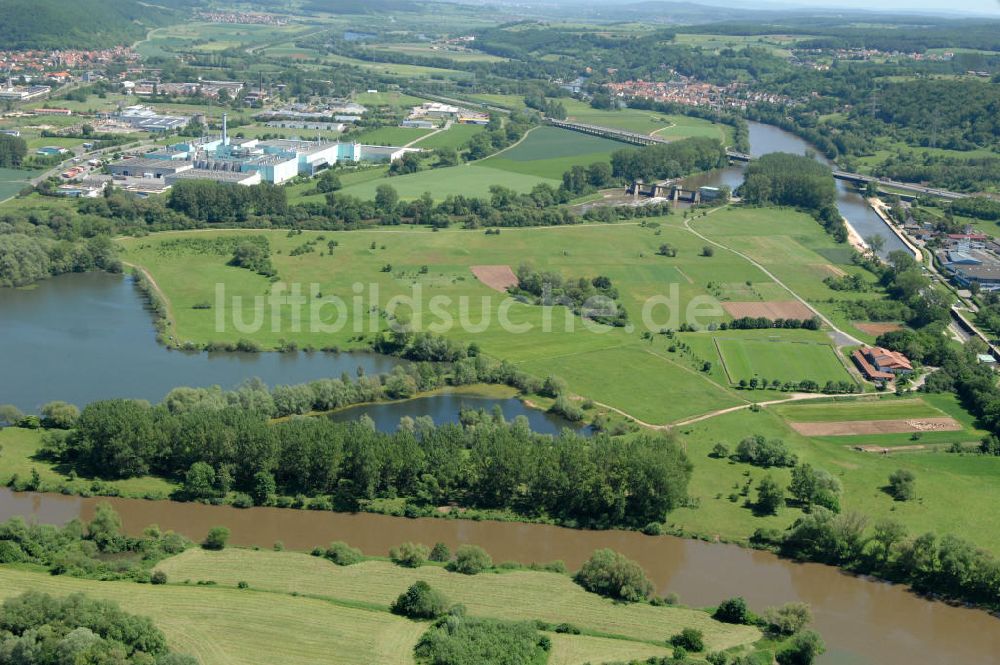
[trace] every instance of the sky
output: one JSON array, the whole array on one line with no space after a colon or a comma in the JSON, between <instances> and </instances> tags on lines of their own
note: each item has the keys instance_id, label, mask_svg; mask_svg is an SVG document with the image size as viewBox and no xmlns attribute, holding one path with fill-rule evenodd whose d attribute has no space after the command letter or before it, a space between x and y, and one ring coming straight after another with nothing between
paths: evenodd
<instances>
[{"instance_id":1,"label":"sky","mask_svg":"<svg viewBox=\"0 0 1000 665\"><path fill-rule=\"evenodd\" d=\"M842 0L835 2L828 0L777 0L783 5L801 7L828 7L832 6L853 7L870 10L889 11L905 11L939 13L952 13L961 12L966 13L987 14L1000 17L1000 0L949 0L945 2L938 0L880 0L876 3L869 0Z\"/></svg>"}]
</instances>

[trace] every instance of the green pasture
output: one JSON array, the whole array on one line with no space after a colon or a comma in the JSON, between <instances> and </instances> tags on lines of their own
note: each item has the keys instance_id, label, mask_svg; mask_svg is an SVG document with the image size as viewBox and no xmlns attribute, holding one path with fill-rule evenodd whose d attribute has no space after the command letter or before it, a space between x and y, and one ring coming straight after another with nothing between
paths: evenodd
<instances>
[{"instance_id":1,"label":"green pasture","mask_svg":"<svg viewBox=\"0 0 1000 665\"><path fill-rule=\"evenodd\" d=\"M395 91L383 91L373 93L365 92L356 94L352 96L352 101L371 108L383 106L388 106L398 108L408 108L419 105L427 100Z\"/></svg>"},{"instance_id":2,"label":"green pasture","mask_svg":"<svg viewBox=\"0 0 1000 665\"><path fill-rule=\"evenodd\" d=\"M173 580L213 580L224 586L235 586L241 579L254 588L286 594L297 593L388 607L400 592L418 580L423 580L446 595L451 601L463 604L471 615L511 620L540 620L551 623L571 623L589 632L622 637L626 640L657 642L687 626L703 630L709 649L725 649L749 644L759 639L760 632L754 627L726 625L715 621L703 611L674 607L656 607L646 604L621 604L585 591L564 574L532 571L515 571L467 576L432 565L415 568L401 567L386 561L366 561L349 566L338 566L324 559L291 552L263 552L230 549L216 553L191 549L158 565Z\"/></svg>"},{"instance_id":3,"label":"green pasture","mask_svg":"<svg viewBox=\"0 0 1000 665\"><path fill-rule=\"evenodd\" d=\"M562 175L576 165L587 166L595 162L609 162L612 151L627 147L626 144L611 140L553 127L539 127L534 129L518 144L492 157L483 160L480 164L498 170L553 179L561 179Z\"/></svg>"},{"instance_id":4,"label":"green pasture","mask_svg":"<svg viewBox=\"0 0 1000 665\"><path fill-rule=\"evenodd\" d=\"M387 184L393 186L403 200L419 198L424 192L430 192L435 200L441 200L450 195L458 195L488 197L490 185L501 185L523 193L529 192L536 184L546 182L556 188L562 181L489 168L476 162L462 165L428 170L345 187L342 192L364 199L373 199L378 185Z\"/></svg>"},{"instance_id":5,"label":"green pasture","mask_svg":"<svg viewBox=\"0 0 1000 665\"><path fill-rule=\"evenodd\" d=\"M393 126L394 127L382 127L361 132L350 136L350 140L369 145L397 146L403 146L409 143L420 139L435 130Z\"/></svg>"},{"instance_id":6,"label":"green pasture","mask_svg":"<svg viewBox=\"0 0 1000 665\"><path fill-rule=\"evenodd\" d=\"M93 598L115 601L126 611L150 617L165 634L171 649L192 655L203 665L272 665L277 662L289 665L311 665L320 662L336 665L412 665L412 649L427 626L383 611L320 600L252 590L198 586L169 585L163 586L140 585L133 582L107 582L80 579L0 566L0 599L10 598L30 590L61 596L81 592Z\"/></svg>"},{"instance_id":7,"label":"green pasture","mask_svg":"<svg viewBox=\"0 0 1000 665\"><path fill-rule=\"evenodd\" d=\"M451 148L457 150L461 149L471 138L485 129L483 125L463 124L453 124L449 129L421 138L413 147L429 150L440 148Z\"/></svg>"},{"instance_id":8,"label":"green pasture","mask_svg":"<svg viewBox=\"0 0 1000 665\"><path fill-rule=\"evenodd\" d=\"M690 490L698 508L682 508L670 514L668 522L689 532L711 538L746 539L758 528L787 528L802 512L791 506L783 507L776 516L757 516L745 504L747 499L739 493L749 478L755 484L765 475L770 475L786 488L790 481L790 469L763 469L709 456L713 445L724 441L732 451L742 437L753 434L784 440L802 461L832 473L843 484L842 511L862 513L871 524L885 517L904 523L912 536L931 531L941 535L949 533L961 536L995 553L1000 552L1000 515L981 509L1000 501L1000 458L938 451L877 454L854 451L854 437L807 438L793 431L779 414L807 406L790 403L762 408L761 412L737 411L683 427L679 433L695 465ZM911 470L916 475L917 501L897 502L884 491L889 475L900 468ZM962 433L952 432L953 439L960 439ZM774 395L775 391L752 391Z\"/></svg>"},{"instance_id":9,"label":"green pasture","mask_svg":"<svg viewBox=\"0 0 1000 665\"><path fill-rule=\"evenodd\" d=\"M388 171L388 165L382 165L343 171L335 171L343 187L347 187L384 178ZM325 201L325 194L315 192L316 181L312 179L305 182L286 185L288 199L290 203L295 204L306 202L316 202L321 203Z\"/></svg>"},{"instance_id":10,"label":"green pasture","mask_svg":"<svg viewBox=\"0 0 1000 665\"><path fill-rule=\"evenodd\" d=\"M551 333L543 330L542 308L515 303L508 311L511 322L533 326L528 333L506 332L499 324L499 307L505 297L475 280L469 266L506 264L515 268L525 260L541 268L563 272L568 277L608 275L620 289L623 303L636 324L641 324L643 302L652 295L674 296L679 317L694 296L706 294L700 287L678 280L675 266L654 251L665 236L682 248L685 263L712 262L721 270L739 271L740 258L719 256L710 258L696 256L697 238L671 228L666 236L635 224L552 228L504 229L500 236L488 236L480 231L447 230L435 233L422 229L386 229L352 232L309 232L290 238L283 231L259 231L271 240L273 262L283 280L307 286L315 282L322 294L350 299L354 282L378 285L383 303L394 295L410 295L415 286L426 296L449 296L453 321L459 320L461 298L468 298L468 322L478 325L487 317L482 333L456 326L446 334L469 342L476 341L487 353L519 363L529 372L565 374L576 392L627 410L640 418L658 423L741 402L727 390L668 357L663 340L641 341L638 332L598 327L597 333L584 328L580 319L559 307L553 311ZM252 297L269 292L267 278L227 265L229 257L210 254L160 251L164 241L186 237L205 239L237 232L213 231L196 233L165 233L145 238L121 240L124 259L149 268L170 301L176 321L175 337L200 343L244 337L227 314L225 331L217 331L214 310L192 309L196 303L215 301L214 284L225 283L228 296L241 296L240 315L251 322L257 309ZM280 329L262 329L251 336L265 347L275 347L282 337L317 346L358 346L352 324L335 333L316 332L308 314L299 333L292 332L283 315ZM634 370L648 382L648 391L633 391L627 383L607 381L604 370L625 374ZM312 253L290 257L291 250L322 234L325 238ZM665 306L652 313L655 325L678 327ZM318 322L336 319L336 312L320 312ZM340 242L330 255L325 245L330 238ZM463 172L476 173L476 167L458 167ZM424 326L435 321L425 312ZM663 400L665 394L673 394L679 399ZM702 399L681 399L686 393ZM757 270L744 264L750 275ZM647 354L647 347L660 356Z\"/></svg>"},{"instance_id":11,"label":"green pasture","mask_svg":"<svg viewBox=\"0 0 1000 665\"><path fill-rule=\"evenodd\" d=\"M675 43L704 49L715 52L728 48L739 50L749 47L765 48L769 50L775 55L786 58L791 57L791 49L800 41L809 37L804 35L757 35L749 36L705 34L677 34L674 39Z\"/></svg>"},{"instance_id":12,"label":"green pasture","mask_svg":"<svg viewBox=\"0 0 1000 665\"><path fill-rule=\"evenodd\" d=\"M36 171L29 171L17 169L0 168L0 202L19 193L22 189L28 185L28 180L39 173ZM12 203L11 207L17 203Z\"/></svg>"},{"instance_id":13,"label":"green pasture","mask_svg":"<svg viewBox=\"0 0 1000 665\"><path fill-rule=\"evenodd\" d=\"M349 300L353 283L377 284L382 302L420 290L423 298L440 295L451 299L445 309L457 323L462 298L469 299L465 308L468 326L453 325L443 332L451 337L478 344L489 354L517 363L533 375L563 375L575 392L623 410L648 423L666 423L742 403L767 399L771 391L732 391L712 340L713 336L759 339L777 337L781 343L749 343L744 347L746 371L791 381L809 378L821 383L848 378L821 331L725 331L682 334L692 350L670 350L674 342L659 334L642 339L647 323L654 334L690 320L702 329L728 318L715 298L715 284L754 284L758 299L785 293L761 270L736 253L719 250L711 257L701 256L705 241L683 227L683 217L673 215L644 224L628 223L501 230L500 236L456 229L439 231L399 227L347 232L307 232L290 238L284 231L254 231L270 238L273 262L284 283L317 284L320 293ZM260 311L253 298L271 291L267 278L227 265L230 256L162 250L163 242L186 237L205 239L246 231L210 231L194 233L174 232L121 240L124 260L149 268L171 303L175 326L170 333L182 342L235 341L248 335L236 329L232 301L228 299L224 330L217 330L216 311L192 308L198 303L215 301L214 284L225 283L227 297L240 296L240 320L251 322ZM606 275L613 280L635 329L587 329L573 313L556 307L546 333L542 308L515 303L507 312L512 322L532 325L526 334L499 326L499 308L504 296L476 281L469 268L476 265L508 265L515 269L523 262L573 278ZM472 164L382 180L379 170L343 174L345 193L371 197L378 183L389 182L407 199L429 191L438 198L450 193L486 193L496 174L527 178ZM305 313L300 330L291 329L291 312L281 311L280 327L265 326L249 335L266 348L274 348L283 339L295 339L301 345L359 347L351 317L337 332L323 332L318 325L337 319L336 310ZM822 251L838 249L809 216L777 210L788 229L781 255L760 257L770 270L783 270L777 263L802 254L808 263L815 255L797 240L801 237ZM769 221L776 211L763 209L721 211L706 219L750 226ZM821 277L814 269L793 273L795 289L809 290ZM292 249L317 238L316 251L291 257ZM677 249L676 257L661 257L656 249L667 242ZM440 321L424 310L421 326ZM326 245L333 238L340 244L330 253ZM640 380L646 389L637 392L633 386ZM297 185L300 198L310 189Z\"/></svg>"},{"instance_id":14,"label":"green pasture","mask_svg":"<svg viewBox=\"0 0 1000 665\"><path fill-rule=\"evenodd\" d=\"M425 58L443 58L459 62L504 62L505 58L474 50L451 50L423 42L415 43L395 43L381 44L374 47L374 51L384 51Z\"/></svg>"},{"instance_id":15,"label":"green pasture","mask_svg":"<svg viewBox=\"0 0 1000 665\"><path fill-rule=\"evenodd\" d=\"M779 337L769 338L762 335L756 338L731 337L721 334L714 339L728 375L734 383L753 378L779 379L783 382L811 379L823 385L828 381L848 381L852 379L831 345L827 343L796 341L782 341Z\"/></svg>"},{"instance_id":16,"label":"green pasture","mask_svg":"<svg viewBox=\"0 0 1000 665\"><path fill-rule=\"evenodd\" d=\"M404 78L443 79L464 80L473 78L473 73L465 71L417 65L402 64L385 62L372 62L334 54L328 54L321 57L324 63L330 65L351 65L368 71L372 73Z\"/></svg>"},{"instance_id":17,"label":"green pasture","mask_svg":"<svg viewBox=\"0 0 1000 665\"><path fill-rule=\"evenodd\" d=\"M520 95L516 95L481 93L477 93L466 96L470 99L476 100L482 103L517 110L522 110L526 107L524 103L524 97Z\"/></svg>"},{"instance_id":18,"label":"green pasture","mask_svg":"<svg viewBox=\"0 0 1000 665\"><path fill-rule=\"evenodd\" d=\"M760 263L792 290L826 315L840 328L866 342L873 342L875 337L857 329L839 306L829 300L865 300L886 298L884 292L878 287L874 276L851 261L853 250L846 244L837 244L814 219L803 213L783 208L756 208L732 206L711 214L693 219L690 223L693 229L710 239L737 251ZM845 274L860 274L873 286L871 291L860 293L835 291L822 282L827 276L834 277Z\"/></svg>"},{"instance_id":19,"label":"green pasture","mask_svg":"<svg viewBox=\"0 0 1000 665\"><path fill-rule=\"evenodd\" d=\"M13 428L1 428L0 433L0 483L7 485L15 476L22 480L30 479L33 471L37 471L42 482L47 485L63 485L75 494L90 489L93 479L88 477L67 477L67 470L39 456L44 432L40 430ZM123 496L142 497L149 496L166 497L177 487L174 483L158 477L146 476L112 481L113 485Z\"/></svg>"},{"instance_id":20,"label":"green pasture","mask_svg":"<svg viewBox=\"0 0 1000 665\"><path fill-rule=\"evenodd\" d=\"M718 125L706 120L684 116L670 115L647 110L626 108L618 110L595 109L586 103L570 99L561 100L566 108L569 120L590 124L623 129L641 133L654 133L662 137L684 138L692 136L710 136L724 140L728 137L728 129L723 125Z\"/></svg>"}]
</instances>

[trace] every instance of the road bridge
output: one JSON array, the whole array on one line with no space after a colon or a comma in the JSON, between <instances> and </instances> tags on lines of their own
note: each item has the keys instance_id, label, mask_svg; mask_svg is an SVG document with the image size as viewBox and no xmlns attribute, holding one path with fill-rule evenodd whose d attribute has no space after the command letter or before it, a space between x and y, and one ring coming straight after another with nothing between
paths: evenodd
<instances>
[{"instance_id":1,"label":"road bridge","mask_svg":"<svg viewBox=\"0 0 1000 665\"><path fill-rule=\"evenodd\" d=\"M653 145L670 143L668 139L652 135L617 128L613 128L550 118L547 120L550 125L635 145ZM834 178L864 186L873 181L878 187L888 188L920 195L928 195L952 200L966 198L969 194L956 192L910 183L901 182L835 169L832 171ZM747 163L755 159L752 155L727 148L726 153L730 161Z\"/></svg>"}]
</instances>

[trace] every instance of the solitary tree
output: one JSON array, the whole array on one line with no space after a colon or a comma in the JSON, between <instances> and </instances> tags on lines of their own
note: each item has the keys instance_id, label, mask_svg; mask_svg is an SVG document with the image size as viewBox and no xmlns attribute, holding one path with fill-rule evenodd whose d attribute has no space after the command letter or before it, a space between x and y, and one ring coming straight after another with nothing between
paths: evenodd
<instances>
[{"instance_id":1,"label":"solitary tree","mask_svg":"<svg viewBox=\"0 0 1000 665\"><path fill-rule=\"evenodd\" d=\"M455 559L449 566L449 570L469 575L473 575L487 570L492 567L493 563L492 559L484 549L478 546L472 545L462 545L457 549Z\"/></svg>"},{"instance_id":2,"label":"solitary tree","mask_svg":"<svg viewBox=\"0 0 1000 665\"><path fill-rule=\"evenodd\" d=\"M390 550L390 556L391 560L399 565L406 567L415 568L421 566L427 561L429 554L429 550L425 545L406 542Z\"/></svg>"},{"instance_id":3,"label":"solitary tree","mask_svg":"<svg viewBox=\"0 0 1000 665\"><path fill-rule=\"evenodd\" d=\"M916 478L914 473L906 469L900 469L889 475L889 493L898 501L909 501L916 498L916 493L915 484Z\"/></svg>"},{"instance_id":4,"label":"solitary tree","mask_svg":"<svg viewBox=\"0 0 1000 665\"><path fill-rule=\"evenodd\" d=\"M735 597L724 601L719 605L713 615L713 618L720 622L734 624L750 624L752 617L744 598L740 597Z\"/></svg>"},{"instance_id":5,"label":"solitary tree","mask_svg":"<svg viewBox=\"0 0 1000 665\"><path fill-rule=\"evenodd\" d=\"M230 535L230 531L227 527L218 526L211 528L202 544L203 549L219 551L225 549Z\"/></svg>"},{"instance_id":6,"label":"solitary tree","mask_svg":"<svg viewBox=\"0 0 1000 665\"><path fill-rule=\"evenodd\" d=\"M637 563L610 549L601 549L594 552L574 577L575 581L589 591L612 598L634 602L647 599L653 590L653 586L646 576L645 572Z\"/></svg>"}]
</instances>

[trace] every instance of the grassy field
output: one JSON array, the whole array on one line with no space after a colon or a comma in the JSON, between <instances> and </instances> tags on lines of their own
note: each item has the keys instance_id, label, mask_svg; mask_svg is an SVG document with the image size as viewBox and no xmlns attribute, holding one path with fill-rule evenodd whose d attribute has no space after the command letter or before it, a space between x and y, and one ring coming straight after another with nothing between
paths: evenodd
<instances>
[{"instance_id":1,"label":"grassy field","mask_svg":"<svg viewBox=\"0 0 1000 665\"><path fill-rule=\"evenodd\" d=\"M334 665L409 665L413 663L412 650L426 625L395 616L385 611L334 603L327 601L248 590L187 586L154 586L125 582L100 582L26 571L0 565L0 598L8 598L30 590L59 595L82 592L91 597L115 601L126 611L151 617L167 637L168 643L174 650L195 656L202 665L272 665L277 662L292 665L313 665L318 662Z\"/></svg>"},{"instance_id":2,"label":"grassy field","mask_svg":"<svg viewBox=\"0 0 1000 665\"><path fill-rule=\"evenodd\" d=\"M564 376L575 392L623 410L648 423L666 423L741 403L776 398L772 391L733 392L712 339L714 335L742 338L744 331L684 333L692 351L670 352L672 342L656 334L651 340L640 337L648 323L653 332L677 327L695 313L701 328L728 319L715 298L737 293L742 300L789 299L789 295L758 268L732 252L718 251L711 258L700 255L704 241L686 229L678 214L645 226L633 223L552 228L504 229L499 237L455 229L433 233L424 229L393 228L348 232L308 232L290 238L282 231L254 231L270 238L275 266L285 283L316 284L322 294L350 300L355 282L376 284L383 306L392 296L412 296L417 287L424 298L440 295L451 300L444 309L458 322L462 298L468 299L467 322L486 322L480 333L470 326L453 326L446 334L464 341L476 341L486 353L518 363L531 374ZM198 343L238 339L247 335L234 328L231 299L226 301L225 330L216 330L216 311L192 308L196 303L215 301L215 283L225 284L227 297L240 296L241 320L251 322L257 309L253 298L269 292L267 278L227 265L228 256L162 250L163 242L191 235L205 240L234 232L210 231L193 234L177 232L121 241L125 260L148 267L172 304L176 319L172 335ZM530 324L528 333L506 332L498 323L502 296L477 281L468 269L476 265L520 265L522 261L575 278L604 274L612 279L636 329L585 329L578 318L557 307L548 333L543 330L542 308L514 303L509 309L510 322ZM815 252L839 250L810 217L787 211L752 209L719 212L695 225L715 224L720 228L748 226L772 230L779 219L786 234L779 254L762 256L760 261L795 280L795 289L819 291L821 274L807 265L825 259ZM768 333L786 343L772 350L794 350L801 376L771 375L786 380L848 378L831 353L824 332L781 330ZM279 327L266 326L251 335L266 348L273 348L282 339L294 339L302 345L359 347L353 322L334 332L323 332L312 324L334 321L338 313L328 308L314 321L306 311L299 333L291 329L290 311L281 312ZM476 164L389 179L405 197L459 190L454 178L445 191L420 178L452 171L467 177L471 187L484 168ZM765 346L749 357L761 374L782 366L783 355L766 355L773 347ZM347 193L373 188L381 180L372 179L345 187ZM318 250L292 257L292 250L316 238ZM678 255L669 259L655 253L660 243L672 243ZM424 311L422 326L444 321ZM332 237L340 243L331 255L324 250ZM648 308L644 322L644 307L654 297L666 300ZM774 263L802 264L801 271ZM750 331L754 339L766 337L758 331ZM701 367L706 360L713 364L708 372Z\"/></svg>"},{"instance_id":3,"label":"grassy field","mask_svg":"<svg viewBox=\"0 0 1000 665\"><path fill-rule=\"evenodd\" d=\"M546 665L574 665L611 662L641 661L654 657L665 657L671 655L672 651L664 646L656 646L646 643L580 635L570 635L551 633L550 637L553 647Z\"/></svg>"},{"instance_id":4,"label":"grassy field","mask_svg":"<svg viewBox=\"0 0 1000 665\"><path fill-rule=\"evenodd\" d=\"M710 649L725 649L751 643L761 636L756 628L723 624L712 620L706 612L676 607L656 607L646 604L621 604L585 591L564 574L529 571L516 571L468 576L449 572L438 566L423 566L416 569L401 567L386 561L367 561L347 567L337 566L324 559L291 552L271 552L228 549L221 552L190 550L158 565L174 581L213 580L221 585L234 586L242 579L255 589L333 598L345 601L372 603L386 607L407 587L421 579L442 592L452 601L464 604L470 614L510 620L541 620L552 623L569 622L589 632L639 641L658 642L686 627L702 629Z\"/></svg>"},{"instance_id":5,"label":"grassy field","mask_svg":"<svg viewBox=\"0 0 1000 665\"><path fill-rule=\"evenodd\" d=\"M620 142L552 127L538 127L530 132L522 142L496 156L483 160L480 165L499 170L557 180L562 178L563 174L575 165L586 166L595 162L609 162L611 153L628 146Z\"/></svg>"},{"instance_id":6,"label":"grassy field","mask_svg":"<svg viewBox=\"0 0 1000 665\"><path fill-rule=\"evenodd\" d=\"M748 36L701 34L679 34L674 37L674 42L715 52L728 48L739 50L749 47L767 48L775 55L786 58L791 57L791 50L798 41L808 38L806 36L786 35L760 35Z\"/></svg>"},{"instance_id":7,"label":"grassy field","mask_svg":"<svg viewBox=\"0 0 1000 665\"><path fill-rule=\"evenodd\" d=\"M872 522L882 518L892 518L905 524L912 535L932 531L940 535L952 532L996 553L1000 552L1000 515L982 508L1000 501L1000 458L937 452L916 452L885 455L857 452L852 447L860 437L807 438L791 429L782 416L803 409L824 409L828 406L791 403L764 408L759 412L743 411L727 414L684 427L680 434L695 465L690 491L698 502L698 508L682 508L670 514L668 521L676 526L707 537L748 538L756 528L786 528L802 513L796 508L784 507L777 516L757 516L745 505L739 489L750 479L755 484L763 475L770 475L786 487L790 481L789 469L762 469L708 456L716 442L725 442L732 450L741 438L751 434L783 439L802 461L832 473L843 483L842 510L860 512ZM918 500L909 502L896 502L883 490L889 475L901 467L915 472ZM960 409L951 395L921 397L950 415ZM891 397L880 406L891 414L895 408ZM948 432L953 441L965 438L962 432ZM930 434L925 434L920 443L926 442ZM729 498L735 492L737 501Z\"/></svg>"},{"instance_id":8,"label":"grassy field","mask_svg":"<svg viewBox=\"0 0 1000 665\"><path fill-rule=\"evenodd\" d=\"M270 240L279 274L288 282L317 283L324 294L350 298L352 285L358 281L378 284L383 304L392 296L409 294L417 284L426 296L444 295L453 299L452 314L457 322L460 298L469 298L468 322L477 323L488 316L486 331L456 330L450 334L466 341L477 341L488 353L524 364L527 371L565 373L580 393L625 409L624 398L635 402L637 417L657 422L741 402L725 389L668 357L663 343L651 343L621 329L588 332L574 316L567 317L574 330L563 330L564 311L556 309L551 333L542 331L542 309L515 303L509 310L511 322L534 326L527 334L508 333L496 324L502 296L475 280L468 267L481 264L518 266L522 261L580 277L580 266L587 266L585 275L606 273L621 287L624 305L639 323L643 301L665 289L675 292L679 310L705 291L677 277L676 265L686 265L685 271L699 274L693 263L735 272L742 260L735 256L697 257L697 239L677 229L664 229L658 237L652 228L624 225L506 230L499 236L487 236L481 232L390 229L342 233L309 233L289 238L285 232L262 231ZM122 240L126 260L148 267L170 300L177 318L175 332L179 339L202 342L244 336L229 322L224 332L216 332L214 311L192 309L195 303L214 300L214 284L225 283L228 295L243 296L242 309L247 321L253 320L253 296L268 292L268 281L264 277L226 265L228 256L163 252L162 242L192 234L164 233L147 238ZM275 346L280 338L295 338L303 344L357 346L351 324L336 333L312 332L308 316L300 334L290 334L287 320L279 330L262 330L252 336L266 346ZM315 252L290 257L291 250L319 234L340 242L332 256ZM630 390L627 378L617 385L602 378L602 370L628 373L633 362L651 390ZM655 255L656 244L668 238L685 252L673 263ZM660 399L662 394L687 393L703 397L700 403ZM200 232L193 236L207 239L230 232ZM758 273L743 262L744 276ZM670 322L662 310L655 321ZM393 266L390 274L381 270L388 262ZM418 274L422 265L428 265L427 274ZM482 297L493 298L483 309ZM477 167L461 167L474 173Z\"/></svg>"},{"instance_id":9,"label":"grassy field","mask_svg":"<svg viewBox=\"0 0 1000 665\"><path fill-rule=\"evenodd\" d=\"M815 440L843 446L878 446L888 448L919 445L925 446L946 447L954 443L973 445L985 436L986 432L978 428L974 418L960 405L956 396L952 394L924 394L917 397L902 399L893 396L872 396L864 401L811 403L792 403L775 407L775 411L789 422L824 422L937 418L950 417L962 424L962 429L953 431L925 431L915 435L907 432L885 434L863 434L832 436L816 436Z\"/></svg>"},{"instance_id":10,"label":"grassy field","mask_svg":"<svg viewBox=\"0 0 1000 665\"><path fill-rule=\"evenodd\" d=\"M361 143L371 145L402 146L419 139L429 134L435 130L404 127L381 127L350 135L351 140Z\"/></svg>"},{"instance_id":11,"label":"grassy field","mask_svg":"<svg viewBox=\"0 0 1000 665\"><path fill-rule=\"evenodd\" d=\"M480 163L471 163L463 165L436 169L343 187L343 192L364 199L373 199L379 184L390 184L397 190L401 199L410 200L418 198L425 192L430 192L435 200L441 200L450 195L462 194L468 196L488 197L490 185L501 185L523 193L530 191L537 184L546 182L555 187L562 181L551 178L545 178L489 168Z\"/></svg>"},{"instance_id":12,"label":"grassy field","mask_svg":"<svg viewBox=\"0 0 1000 665\"><path fill-rule=\"evenodd\" d=\"M482 103L494 105L499 107L517 110L522 110L526 108L524 101L524 97L520 95L513 95L480 93L468 95L469 99L477 100Z\"/></svg>"},{"instance_id":13,"label":"grassy field","mask_svg":"<svg viewBox=\"0 0 1000 665\"><path fill-rule=\"evenodd\" d=\"M832 300L861 300L886 298L885 294L875 284L875 276L851 262L852 250L845 244L835 243L819 224L806 215L789 209L777 208L754 209L735 206L691 221L693 228L710 239L737 250L763 265L792 290L826 315L841 329L866 342L873 342L875 337L854 327L854 323ZM859 273L873 286L871 291L860 293L835 291L822 282L825 277Z\"/></svg>"},{"instance_id":14,"label":"grassy field","mask_svg":"<svg viewBox=\"0 0 1000 665\"><path fill-rule=\"evenodd\" d=\"M729 130L727 126L713 123L709 121L686 116L670 115L639 109L604 110L591 108L587 103L569 99L561 100L566 108L569 120L590 124L619 128L642 133L652 133L665 138L685 138L695 136L710 136L724 141L729 139Z\"/></svg>"},{"instance_id":15,"label":"grassy field","mask_svg":"<svg viewBox=\"0 0 1000 665\"><path fill-rule=\"evenodd\" d=\"M352 101L368 107L373 107L388 106L398 108L407 108L422 104L427 100L398 92L389 91L369 93L371 92L358 93L352 96Z\"/></svg>"},{"instance_id":16,"label":"grassy field","mask_svg":"<svg viewBox=\"0 0 1000 665\"><path fill-rule=\"evenodd\" d=\"M473 78L473 74L467 71L418 65L401 64L385 62L372 62L334 54L328 54L321 57L324 63L330 65L352 65L366 70L371 73L396 77L434 79L468 80Z\"/></svg>"},{"instance_id":17,"label":"grassy field","mask_svg":"<svg viewBox=\"0 0 1000 665\"><path fill-rule=\"evenodd\" d=\"M850 380L850 376L838 358L836 350L828 343L783 341L780 336L770 337L762 336L754 338L719 335L714 338L729 379L735 383L755 377L760 378L796 381L806 377L825 385L826 381L839 381Z\"/></svg>"},{"instance_id":18,"label":"grassy field","mask_svg":"<svg viewBox=\"0 0 1000 665\"><path fill-rule=\"evenodd\" d=\"M13 428L0 428L0 484L6 486L15 475L22 480L29 479L33 471L38 470L41 481L47 485L63 485L75 494L90 489L92 485L92 479L83 477L68 479L68 470L62 469L48 461L36 458L42 442L43 431ZM166 497L176 488L175 484L158 477L146 476L113 481L113 484L123 496L143 497L147 496Z\"/></svg>"},{"instance_id":19,"label":"grassy field","mask_svg":"<svg viewBox=\"0 0 1000 665\"><path fill-rule=\"evenodd\" d=\"M294 23L282 26L255 24L231 24L200 22L173 25L151 31L147 38L137 43L136 48L143 57L164 57L180 50L187 50L205 53L212 53L232 48L251 47L291 38L308 30L304 25Z\"/></svg>"},{"instance_id":20,"label":"grassy field","mask_svg":"<svg viewBox=\"0 0 1000 665\"><path fill-rule=\"evenodd\" d=\"M947 415L942 411L932 406L921 398L898 399L894 398L817 403L789 404L775 407L775 411L791 422L827 422L940 417Z\"/></svg>"},{"instance_id":21,"label":"grassy field","mask_svg":"<svg viewBox=\"0 0 1000 665\"><path fill-rule=\"evenodd\" d=\"M28 185L28 180L39 172L13 169L0 168L0 200L6 199L15 195Z\"/></svg>"},{"instance_id":22,"label":"grassy field","mask_svg":"<svg viewBox=\"0 0 1000 665\"><path fill-rule=\"evenodd\" d=\"M374 46L374 50L392 52L418 57L431 58L444 58L458 62L503 62L508 59L478 51L468 50L453 50L441 48L425 42L415 43L394 43Z\"/></svg>"},{"instance_id":23,"label":"grassy field","mask_svg":"<svg viewBox=\"0 0 1000 665\"><path fill-rule=\"evenodd\" d=\"M451 148L458 150L474 136L485 129L482 125L462 124L453 124L448 130L439 132L421 139L413 146L415 147L427 150L432 150L438 148Z\"/></svg>"}]
</instances>

